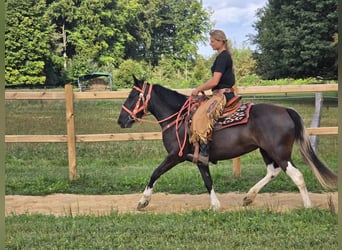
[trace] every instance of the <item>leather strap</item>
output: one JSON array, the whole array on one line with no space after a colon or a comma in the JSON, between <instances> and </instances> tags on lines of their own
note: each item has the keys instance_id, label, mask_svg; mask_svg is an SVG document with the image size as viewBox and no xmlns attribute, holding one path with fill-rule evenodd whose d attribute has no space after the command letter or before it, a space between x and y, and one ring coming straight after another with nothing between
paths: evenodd
<instances>
[{"instance_id":1,"label":"leather strap","mask_svg":"<svg viewBox=\"0 0 342 250\"><path fill-rule=\"evenodd\" d=\"M235 92L234 88L224 88L220 89L215 89L213 92L214 95L219 94L219 95L224 93L228 93Z\"/></svg>"}]
</instances>

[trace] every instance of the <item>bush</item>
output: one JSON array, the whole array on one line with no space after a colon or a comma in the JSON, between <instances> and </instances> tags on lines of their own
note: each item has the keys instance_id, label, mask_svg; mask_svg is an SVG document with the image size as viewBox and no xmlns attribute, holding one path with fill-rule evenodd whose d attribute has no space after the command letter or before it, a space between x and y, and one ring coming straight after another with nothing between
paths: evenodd
<instances>
[{"instance_id":1,"label":"bush","mask_svg":"<svg viewBox=\"0 0 342 250\"><path fill-rule=\"evenodd\" d=\"M114 71L114 85L117 87L125 88L129 88L131 87L133 82L132 75L134 75L139 79L147 79L151 78L151 73L150 69L147 64L147 63L140 61L142 62L135 61L131 59L129 59L120 64L120 65L118 69Z\"/></svg>"}]
</instances>

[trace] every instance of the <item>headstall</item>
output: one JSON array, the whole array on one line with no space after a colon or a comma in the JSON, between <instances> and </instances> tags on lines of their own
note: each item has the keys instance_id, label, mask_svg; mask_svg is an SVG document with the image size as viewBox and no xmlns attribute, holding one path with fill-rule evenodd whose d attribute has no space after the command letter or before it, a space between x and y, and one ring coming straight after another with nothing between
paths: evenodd
<instances>
[{"instance_id":1,"label":"headstall","mask_svg":"<svg viewBox=\"0 0 342 250\"><path fill-rule=\"evenodd\" d=\"M132 87L139 92L140 92L139 97L137 101L133 110L133 112L124 105L122 105L122 108L130 115L131 119L135 120L136 121L148 121L137 117L137 114L142 111L144 112L143 115L143 116L147 114L148 110L147 110L149 99L150 101L152 89L153 88L153 84L150 84L148 85L145 81L141 90L139 87L135 86ZM145 98L145 96L144 96L147 86L149 86L148 92Z\"/></svg>"}]
</instances>

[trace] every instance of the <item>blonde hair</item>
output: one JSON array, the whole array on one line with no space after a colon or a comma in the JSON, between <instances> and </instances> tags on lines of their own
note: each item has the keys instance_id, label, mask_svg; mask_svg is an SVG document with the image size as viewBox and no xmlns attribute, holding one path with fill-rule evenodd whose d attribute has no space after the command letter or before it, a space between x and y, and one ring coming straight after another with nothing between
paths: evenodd
<instances>
[{"instance_id":1,"label":"blonde hair","mask_svg":"<svg viewBox=\"0 0 342 250\"><path fill-rule=\"evenodd\" d=\"M212 37L216 40L219 41L223 41L224 43L224 45L229 54L232 56L232 51L228 44L228 40L225 34L222 30L211 30L209 34Z\"/></svg>"}]
</instances>

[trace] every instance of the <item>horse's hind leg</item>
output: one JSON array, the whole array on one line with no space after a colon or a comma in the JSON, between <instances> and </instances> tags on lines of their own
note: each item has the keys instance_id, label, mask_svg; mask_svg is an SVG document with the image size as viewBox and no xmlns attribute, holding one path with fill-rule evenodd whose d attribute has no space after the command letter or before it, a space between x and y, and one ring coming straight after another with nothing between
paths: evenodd
<instances>
[{"instance_id":1,"label":"horse's hind leg","mask_svg":"<svg viewBox=\"0 0 342 250\"><path fill-rule=\"evenodd\" d=\"M259 191L268 183L274 178L279 175L280 171L281 173L281 169L280 167L276 167L275 168L274 163L271 163L267 165L267 172L266 176L262 179L249 190L246 196L243 200L243 206L246 206L252 203L254 200Z\"/></svg>"},{"instance_id":2,"label":"horse's hind leg","mask_svg":"<svg viewBox=\"0 0 342 250\"><path fill-rule=\"evenodd\" d=\"M310 200L306 186L302 173L290 162L288 162L288 164L286 168L285 169L286 174L288 175L297 186L300 192L304 205L305 208L311 208L312 206L311 200Z\"/></svg>"},{"instance_id":3,"label":"horse's hind leg","mask_svg":"<svg viewBox=\"0 0 342 250\"><path fill-rule=\"evenodd\" d=\"M213 187L213 184L209 168L209 166L201 163L198 163L197 165L199 169L203 180L210 196L211 204L213 210L218 210L220 207L220 202L217 197Z\"/></svg>"}]
</instances>

